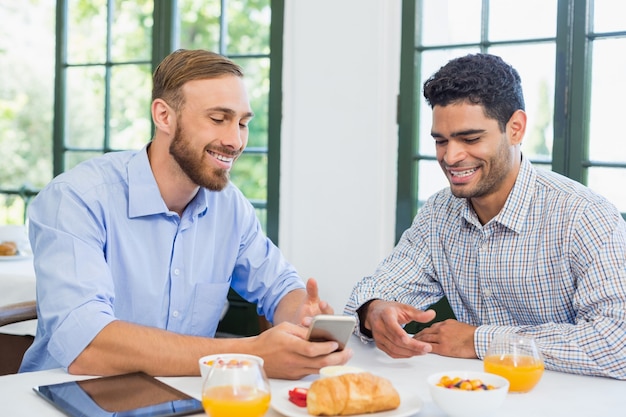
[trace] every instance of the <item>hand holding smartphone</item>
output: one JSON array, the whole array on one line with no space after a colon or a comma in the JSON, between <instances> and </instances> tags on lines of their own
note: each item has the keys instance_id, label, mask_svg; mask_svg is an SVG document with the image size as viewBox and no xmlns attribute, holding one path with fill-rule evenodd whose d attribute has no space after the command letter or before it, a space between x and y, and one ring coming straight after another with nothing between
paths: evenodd
<instances>
[{"instance_id":1,"label":"hand holding smartphone","mask_svg":"<svg viewBox=\"0 0 626 417\"><path fill-rule=\"evenodd\" d=\"M307 337L307 340L315 342L324 341L336 341L339 345L339 351L344 349L356 325L356 320L354 316L338 315L322 315L313 316Z\"/></svg>"}]
</instances>

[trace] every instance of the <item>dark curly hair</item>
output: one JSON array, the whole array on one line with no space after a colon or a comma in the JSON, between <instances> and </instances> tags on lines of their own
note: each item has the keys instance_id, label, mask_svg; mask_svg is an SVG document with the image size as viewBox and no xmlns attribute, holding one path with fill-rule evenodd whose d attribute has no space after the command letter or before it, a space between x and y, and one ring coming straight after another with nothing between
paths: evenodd
<instances>
[{"instance_id":1,"label":"dark curly hair","mask_svg":"<svg viewBox=\"0 0 626 417\"><path fill-rule=\"evenodd\" d=\"M487 54L471 54L451 60L442 67L424 83L424 96L432 109L435 105L444 106L454 103L466 101L470 103L482 105L486 116L498 121L500 129L504 132L507 122L515 111L525 109L524 99L521 84L521 79L517 71L498 56Z\"/></svg>"}]
</instances>

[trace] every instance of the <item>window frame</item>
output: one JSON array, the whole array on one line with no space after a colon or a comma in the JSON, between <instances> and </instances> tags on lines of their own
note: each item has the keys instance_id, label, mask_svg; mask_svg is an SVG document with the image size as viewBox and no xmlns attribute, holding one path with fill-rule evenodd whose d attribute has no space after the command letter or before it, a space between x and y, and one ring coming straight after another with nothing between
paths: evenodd
<instances>
[{"instance_id":1,"label":"window frame","mask_svg":"<svg viewBox=\"0 0 626 417\"><path fill-rule=\"evenodd\" d=\"M256 210L265 210L265 229L267 236L278 245L279 227L279 192L282 102L282 79L284 0L271 0L270 5L272 12L270 27L270 53L266 56L270 61L270 81L268 111L268 146L245 150L246 153L266 154L268 159L267 184L267 201L250 200ZM109 145L108 114L108 96L111 87L109 77L105 75L105 96L104 135L102 148L94 149L75 149L66 145L66 121L68 114L66 110L67 70L70 66L67 59L69 0L56 0L56 36L53 135L53 177L65 171L65 154L78 150L104 152L114 151ZM178 4L177 0L167 1L154 0L153 7L152 49L151 62L132 62L131 64L151 64L152 70L172 51L178 47ZM128 64L124 62L113 62L107 57L106 62L100 63L108 74L113 66ZM107 31L111 26L111 0L108 0ZM226 0L221 0L222 9L226 7ZM222 25L225 14L223 12L219 19ZM107 51L111 50L108 44Z\"/></svg>"},{"instance_id":2,"label":"window frame","mask_svg":"<svg viewBox=\"0 0 626 417\"><path fill-rule=\"evenodd\" d=\"M593 0L558 0L557 11L556 55L554 109L554 135L551 161L552 170L587 185L587 169L591 167L601 167L626 168L626 160L622 163L613 163L589 160L588 155L591 81L591 50L595 39L626 36L626 32L594 33L592 27ZM398 99L398 119L399 137L397 174L396 242L410 225L419 208L417 181L419 173L418 162L424 160L435 160L434 156L420 155L418 129L420 122L419 108L423 81L419 79L420 69L420 53L425 50L452 48L459 45L443 45L435 47L423 47L416 33L420 23L415 16L423 0L402 0L402 29L400 73L400 93ZM483 19L481 26L484 33L490 0L482 0ZM480 43L472 44L484 52L496 43L485 40L483 35ZM626 213L622 213L622 217L626 218Z\"/></svg>"}]
</instances>

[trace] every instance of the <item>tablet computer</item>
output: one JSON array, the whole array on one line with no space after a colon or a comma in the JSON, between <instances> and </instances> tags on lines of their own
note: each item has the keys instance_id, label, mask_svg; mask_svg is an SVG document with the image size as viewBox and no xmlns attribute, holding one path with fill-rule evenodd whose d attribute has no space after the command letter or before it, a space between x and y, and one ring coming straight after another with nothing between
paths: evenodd
<instances>
[{"instance_id":1,"label":"tablet computer","mask_svg":"<svg viewBox=\"0 0 626 417\"><path fill-rule=\"evenodd\" d=\"M112 416L121 417L165 417L186 415L205 412L200 401L142 372L110 376L33 387L37 393L67 415L74 417L108 417Z\"/></svg>"}]
</instances>

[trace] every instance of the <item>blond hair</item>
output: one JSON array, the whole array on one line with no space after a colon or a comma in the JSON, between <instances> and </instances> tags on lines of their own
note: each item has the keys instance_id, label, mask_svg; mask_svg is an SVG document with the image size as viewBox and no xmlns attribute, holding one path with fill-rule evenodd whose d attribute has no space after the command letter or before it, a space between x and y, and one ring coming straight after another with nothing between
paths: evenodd
<instances>
[{"instance_id":1,"label":"blond hair","mask_svg":"<svg viewBox=\"0 0 626 417\"><path fill-rule=\"evenodd\" d=\"M187 82L192 80L217 78L224 75L231 75L243 77L243 72L240 66L224 56L205 50L192 50L180 49L173 52L163 59L154 72L153 81L152 100L159 98L164 100L178 112L184 105L184 97L182 93L182 86Z\"/></svg>"}]
</instances>

